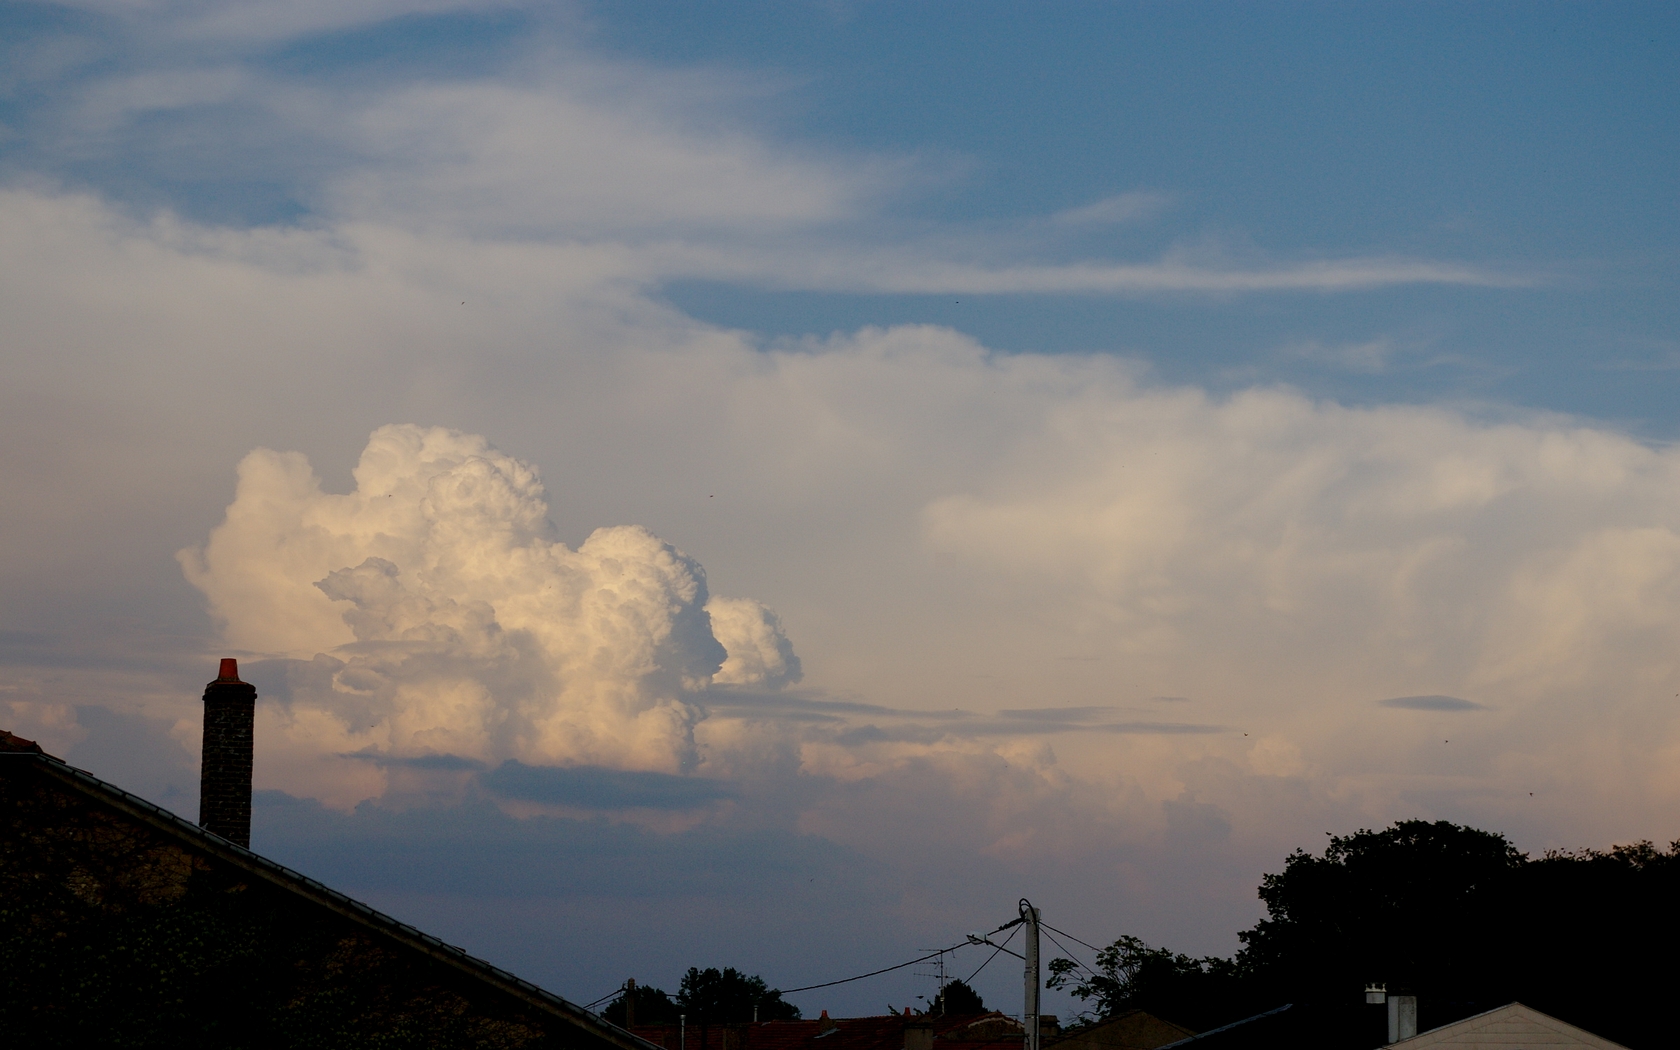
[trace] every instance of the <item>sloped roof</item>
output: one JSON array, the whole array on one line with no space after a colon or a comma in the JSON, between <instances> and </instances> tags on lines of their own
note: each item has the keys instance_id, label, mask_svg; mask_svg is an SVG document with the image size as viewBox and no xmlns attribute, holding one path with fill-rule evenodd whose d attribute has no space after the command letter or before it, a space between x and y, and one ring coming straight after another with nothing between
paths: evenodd
<instances>
[{"instance_id":1,"label":"sloped roof","mask_svg":"<svg viewBox=\"0 0 1680 1050\"><path fill-rule=\"evenodd\" d=\"M1152 1050L1195 1035L1194 1031L1158 1017L1141 1009L1132 1009L1098 1022L1069 1030L1054 1040L1046 1040L1046 1046L1072 1050Z\"/></svg>"},{"instance_id":2,"label":"sloped roof","mask_svg":"<svg viewBox=\"0 0 1680 1050\"><path fill-rule=\"evenodd\" d=\"M1390 1045L1407 1050L1440 1047L1467 1050L1537 1050L1544 1047L1587 1048L1594 1050L1627 1050L1622 1045L1572 1025L1520 1003L1513 1003L1425 1032Z\"/></svg>"},{"instance_id":3,"label":"sloped roof","mask_svg":"<svg viewBox=\"0 0 1680 1050\"><path fill-rule=\"evenodd\" d=\"M617 1050L659 1050L658 1046L605 1020L600 1016L416 928L384 914L325 885L210 832L174 814L44 752L36 743L0 730L0 775L16 775L26 771L52 779L67 789L92 798L165 835L268 884L327 909L360 926L494 988L550 1016L566 1020L587 1036Z\"/></svg>"},{"instance_id":4,"label":"sloped roof","mask_svg":"<svg viewBox=\"0 0 1680 1050\"><path fill-rule=\"evenodd\" d=\"M1174 1050L1178 1048L1194 1048L1244 1044L1256 1040L1279 1041L1279 1033L1286 1033L1295 1027L1300 1013L1292 1003L1280 1006L1168 1044L1159 1050Z\"/></svg>"},{"instance_id":5,"label":"sloped roof","mask_svg":"<svg viewBox=\"0 0 1680 1050\"><path fill-rule=\"evenodd\" d=\"M36 742L14 735L8 731L0 730L0 753L15 753L44 754L43 749Z\"/></svg>"},{"instance_id":6,"label":"sloped roof","mask_svg":"<svg viewBox=\"0 0 1680 1050\"><path fill-rule=\"evenodd\" d=\"M1000 1012L951 1018L930 1018L919 1015L883 1015L848 1018L772 1021L738 1025L715 1025L704 1028L691 1022L682 1038L683 1050L904 1050L907 1027L925 1027L933 1029L933 1050L997 1050L1021 1046L1023 1035L1020 1023ZM632 1028L636 1034L669 1050L679 1048L676 1025L651 1025Z\"/></svg>"}]
</instances>

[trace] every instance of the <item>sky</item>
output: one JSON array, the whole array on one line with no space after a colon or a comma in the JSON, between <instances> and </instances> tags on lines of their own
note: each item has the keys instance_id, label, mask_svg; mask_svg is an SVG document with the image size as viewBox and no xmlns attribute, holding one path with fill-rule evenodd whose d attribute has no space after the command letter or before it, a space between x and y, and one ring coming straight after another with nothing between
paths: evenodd
<instances>
[{"instance_id":1,"label":"sky","mask_svg":"<svg viewBox=\"0 0 1680 1050\"><path fill-rule=\"evenodd\" d=\"M196 817L200 689L229 654L259 690L253 848L582 1003L635 978L672 989L687 966L735 966L787 989L876 970L1002 924L1030 897L1053 927L1098 946L1127 933L1192 954L1229 954L1262 911L1254 889L1292 850L1403 818L1444 819L1506 833L1524 851L1680 839L1680 13L1670 4L525 3L460 0L14 0L0 8L0 726L187 817ZM812 1017L917 1005L937 984L929 966L789 997ZM1001 955L973 979L990 1005L1019 1010L1019 964ZM989 954L971 946L947 957L947 974L967 978Z\"/></svg>"}]
</instances>

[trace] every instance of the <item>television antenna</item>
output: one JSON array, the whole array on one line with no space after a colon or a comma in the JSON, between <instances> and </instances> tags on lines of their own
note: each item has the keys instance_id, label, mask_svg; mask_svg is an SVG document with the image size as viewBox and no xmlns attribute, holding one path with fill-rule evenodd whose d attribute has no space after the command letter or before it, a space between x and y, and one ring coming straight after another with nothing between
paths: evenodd
<instances>
[{"instance_id":1,"label":"television antenna","mask_svg":"<svg viewBox=\"0 0 1680 1050\"><path fill-rule=\"evenodd\" d=\"M933 949L923 948L917 950L927 952L937 952L935 958L929 961L928 969L912 971L915 976L934 979L937 983L938 992L934 1000L929 1002L930 1013L934 1002L938 1002L942 1012L944 1007L941 997L948 982L945 963L945 955L952 949Z\"/></svg>"}]
</instances>

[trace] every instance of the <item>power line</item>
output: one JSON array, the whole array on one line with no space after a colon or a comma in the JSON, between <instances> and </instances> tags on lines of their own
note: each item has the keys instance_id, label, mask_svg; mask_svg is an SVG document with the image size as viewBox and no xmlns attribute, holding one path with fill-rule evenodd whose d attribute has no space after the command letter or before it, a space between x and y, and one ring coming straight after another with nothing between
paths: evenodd
<instances>
[{"instance_id":1,"label":"power line","mask_svg":"<svg viewBox=\"0 0 1680 1050\"><path fill-rule=\"evenodd\" d=\"M1100 953L1103 949L1082 940L1064 931L1051 927L1041 922L1041 927L1056 933L1060 933L1064 936L1089 949Z\"/></svg>"},{"instance_id":2,"label":"power line","mask_svg":"<svg viewBox=\"0 0 1680 1050\"><path fill-rule=\"evenodd\" d=\"M997 957L997 955L1005 951L1005 947L1013 938L1016 931L1012 931L1002 944L994 945L995 950L980 967L976 969L964 983L968 984ZM982 941L978 943L992 943L988 941Z\"/></svg>"},{"instance_id":3,"label":"power line","mask_svg":"<svg viewBox=\"0 0 1680 1050\"><path fill-rule=\"evenodd\" d=\"M790 989L779 989L781 994L792 994L798 992L829 987L875 976L921 963L936 958L972 943L992 943L983 939L976 939L976 935L971 935L965 941L897 965L839 980ZM1005 923L990 932L987 936L1019 926L1023 920L1016 919ZM1006 943L1015 936L1012 932Z\"/></svg>"},{"instance_id":4,"label":"power line","mask_svg":"<svg viewBox=\"0 0 1680 1050\"><path fill-rule=\"evenodd\" d=\"M1041 928L1045 928L1048 938L1061 949L1071 961L1094 977L1101 976L1096 970L1081 961L1052 934L1048 932L1048 928L1040 923ZM1072 939L1071 935L1065 935Z\"/></svg>"},{"instance_id":5,"label":"power line","mask_svg":"<svg viewBox=\"0 0 1680 1050\"><path fill-rule=\"evenodd\" d=\"M838 985L890 972L927 961L964 946L969 942L965 941L961 943L906 962L867 973L839 980L795 988L780 990L784 994L788 994Z\"/></svg>"},{"instance_id":6,"label":"power line","mask_svg":"<svg viewBox=\"0 0 1680 1050\"><path fill-rule=\"evenodd\" d=\"M612 998L626 991L624 987L616 989L604 996L585 1005L583 1009L591 1009L595 1006Z\"/></svg>"}]
</instances>

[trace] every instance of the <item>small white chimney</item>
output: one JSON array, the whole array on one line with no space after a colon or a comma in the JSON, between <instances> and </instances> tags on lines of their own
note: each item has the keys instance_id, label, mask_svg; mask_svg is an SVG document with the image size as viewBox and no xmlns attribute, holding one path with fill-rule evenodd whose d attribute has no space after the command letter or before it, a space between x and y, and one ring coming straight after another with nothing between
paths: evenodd
<instances>
[{"instance_id":1,"label":"small white chimney","mask_svg":"<svg viewBox=\"0 0 1680 1050\"><path fill-rule=\"evenodd\" d=\"M1410 995L1388 995L1387 999L1388 1019L1388 1042L1392 1044L1415 1036L1418 1030L1417 1021L1417 997Z\"/></svg>"}]
</instances>

